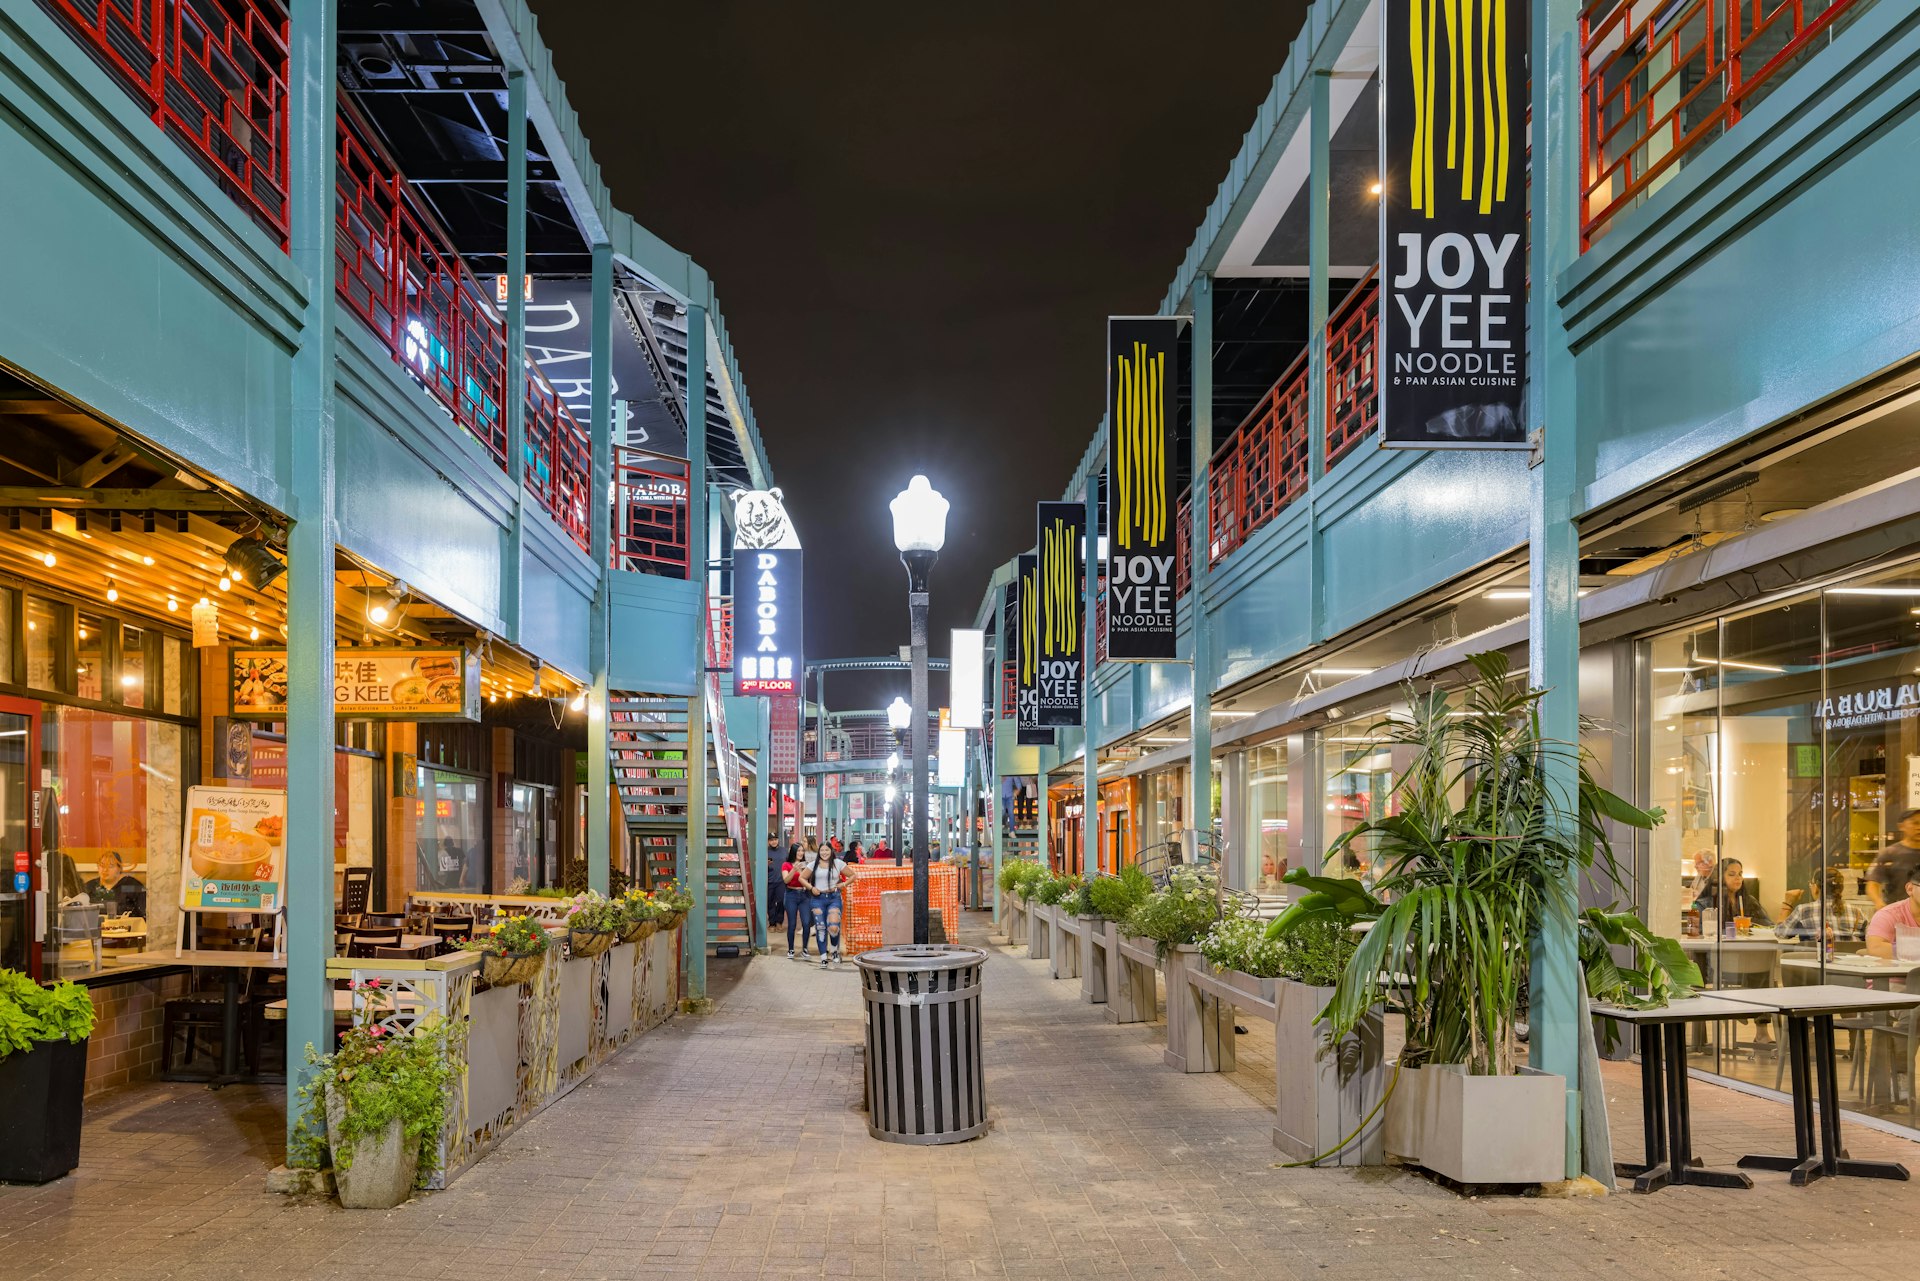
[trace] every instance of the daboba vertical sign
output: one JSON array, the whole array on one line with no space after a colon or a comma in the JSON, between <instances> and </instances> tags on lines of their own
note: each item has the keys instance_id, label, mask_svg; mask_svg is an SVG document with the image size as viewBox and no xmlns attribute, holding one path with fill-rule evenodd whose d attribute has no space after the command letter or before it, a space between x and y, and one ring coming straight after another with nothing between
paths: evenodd
<instances>
[{"instance_id":1,"label":"daboba vertical sign","mask_svg":"<svg viewBox=\"0 0 1920 1281\"><path fill-rule=\"evenodd\" d=\"M768 548L739 549L735 551L734 652L734 691L741 695L798 695L804 667L802 652L802 551L798 548Z\"/></svg>"},{"instance_id":2,"label":"daboba vertical sign","mask_svg":"<svg viewBox=\"0 0 1920 1281\"><path fill-rule=\"evenodd\" d=\"M1038 696L1038 724L1047 728L1077 726L1082 722L1083 624L1083 539L1086 535L1085 506L1076 502L1044 502L1037 505L1036 623L1038 634L1035 662Z\"/></svg>"},{"instance_id":3,"label":"daboba vertical sign","mask_svg":"<svg viewBox=\"0 0 1920 1281\"><path fill-rule=\"evenodd\" d=\"M1165 317L1110 317L1108 323L1108 450L1106 634L1108 658L1116 660L1169 660L1177 657L1174 570L1179 532L1173 468L1173 426L1176 401L1178 320Z\"/></svg>"},{"instance_id":4,"label":"daboba vertical sign","mask_svg":"<svg viewBox=\"0 0 1920 1281\"><path fill-rule=\"evenodd\" d=\"M1525 448L1527 136L1527 0L1391 0L1383 6L1379 384L1383 446L1413 448Z\"/></svg>"}]
</instances>

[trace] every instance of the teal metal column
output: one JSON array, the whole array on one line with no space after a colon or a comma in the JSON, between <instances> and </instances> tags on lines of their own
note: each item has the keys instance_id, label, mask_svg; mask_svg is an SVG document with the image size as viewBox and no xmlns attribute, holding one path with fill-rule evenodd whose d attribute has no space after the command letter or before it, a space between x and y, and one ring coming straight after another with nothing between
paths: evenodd
<instances>
[{"instance_id":1,"label":"teal metal column","mask_svg":"<svg viewBox=\"0 0 1920 1281\"><path fill-rule=\"evenodd\" d=\"M503 612L510 640L518 641L522 633L523 567L527 455L526 413L527 397L525 290L526 265L527 139L527 84L524 70L508 70L508 88L506 322L506 384L507 470L515 495L503 581Z\"/></svg>"},{"instance_id":2,"label":"teal metal column","mask_svg":"<svg viewBox=\"0 0 1920 1281\"><path fill-rule=\"evenodd\" d=\"M1189 823L1198 831L1209 828L1212 787L1211 746L1211 707L1214 673L1210 620L1207 613L1203 586L1210 572L1210 461L1213 450L1213 378L1212 374L1214 303L1212 277L1203 271L1193 282L1191 469L1192 516L1188 602L1192 669L1190 711Z\"/></svg>"},{"instance_id":3,"label":"teal metal column","mask_svg":"<svg viewBox=\"0 0 1920 1281\"><path fill-rule=\"evenodd\" d=\"M1081 875L1091 878L1099 873L1099 826L1097 764L1099 728L1099 705L1095 692L1097 624L1095 602L1098 591L1100 561L1098 551L1100 534L1099 469L1091 466L1086 480L1084 556L1084 676L1082 686L1084 736L1083 759L1083 807Z\"/></svg>"},{"instance_id":4,"label":"teal metal column","mask_svg":"<svg viewBox=\"0 0 1920 1281\"><path fill-rule=\"evenodd\" d=\"M611 864L610 727L608 712L608 678L610 635L610 515L606 506L611 483L612 399L611 355L613 299L612 248L607 243L592 246L592 326L590 344L592 482L588 502L591 525L591 554L597 577L590 627L590 687L587 703L588 775L585 855L589 888L601 894L609 893Z\"/></svg>"},{"instance_id":5,"label":"teal metal column","mask_svg":"<svg viewBox=\"0 0 1920 1281\"><path fill-rule=\"evenodd\" d=\"M332 1050L332 995L324 966L332 951L334 898L333 806L335 597L334 428L335 249L334 186L337 33L335 0L295 0L290 16L289 255L308 283L299 344L292 360L288 487L292 512L287 572L288 670L286 733L288 799L285 882L288 971L286 1129L291 1142L300 1117L299 1089L308 1077L305 1049Z\"/></svg>"},{"instance_id":6,"label":"teal metal column","mask_svg":"<svg viewBox=\"0 0 1920 1281\"><path fill-rule=\"evenodd\" d=\"M1037 774L1038 842L1039 860L1043 866L1050 866L1051 856L1050 804L1048 782L1049 772L1043 764Z\"/></svg>"},{"instance_id":7,"label":"teal metal column","mask_svg":"<svg viewBox=\"0 0 1920 1281\"><path fill-rule=\"evenodd\" d=\"M1578 0L1533 0L1531 35L1535 120L1530 197L1533 253L1530 339L1531 425L1542 444L1541 462L1532 469L1533 495L1530 535L1530 680L1546 692L1541 708L1542 733L1551 741L1572 745L1579 743L1578 532L1573 523L1577 500L1575 367L1553 285L1578 254L1580 86L1576 43ZM1579 1027L1581 1005L1576 927L1578 885L1572 880L1550 888L1546 921L1534 945L1531 981L1531 1059L1534 1066L1567 1079L1567 1176L1582 1171ZM1570 749L1547 759L1548 780L1571 814L1575 805L1578 764Z\"/></svg>"},{"instance_id":8,"label":"teal metal column","mask_svg":"<svg viewBox=\"0 0 1920 1281\"><path fill-rule=\"evenodd\" d=\"M769 801L769 776L772 768L771 733L771 699L755 698L759 747L751 792L748 832L748 849L742 856L743 875L747 878L747 888L755 905L752 921L751 942L753 950L760 952L767 949L768 902L766 854Z\"/></svg>"},{"instance_id":9,"label":"teal metal column","mask_svg":"<svg viewBox=\"0 0 1920 1281\"><path fill-rule=\"evenodd\" d=\"M996 927L1000 922L1000 902L998 884L1004 856L1004 833L1010 817L1002 811L1002 800L999 784L997 743L1001 736L1004 717L996 714L993 729L984 742L986 784L992 799L993 820L990 825L993 882L992 919ZM1005 607L1006 592L996 585L994 609L996 615L993 666L991 672L990 697L995 701L996 713L1003 708L1008 618Z\"/></svg>"},{"instance_id":10,"label":"teal metal column","mask_svg":"<svg viewBox=\"0 0 1920 1281\"><path fill-rule=\"evenodd\" d=\"M707 723L705 701L708 657L705 636L711 622L708 595L708 550L706 428L707 307L696 304L687 308L686 417L689 461L688 504L689 573L697 585L696 688L689 700L688 794L685 886L694 899L684 931L686 1006L698 1012L706 1006L709 847L707 833Z\"/></svg>"},{"instance_id":11,"label":"teal metal column","mask_svg":"<svg viewBox=\"0 0 1920 1281\"><path fill-rule=\"evenodd\" d=\"M1330 210L1330 72L1316 71L1311 75L1309 111L1308 244L1308 431L1309 439L1308 504L1310 640L1316 643L1324 637L1326 600L1324 546L1318 519L1318 488L1326 468L1327 402L1327 331L1329 318Z\"/></svg>"}]
</instances>

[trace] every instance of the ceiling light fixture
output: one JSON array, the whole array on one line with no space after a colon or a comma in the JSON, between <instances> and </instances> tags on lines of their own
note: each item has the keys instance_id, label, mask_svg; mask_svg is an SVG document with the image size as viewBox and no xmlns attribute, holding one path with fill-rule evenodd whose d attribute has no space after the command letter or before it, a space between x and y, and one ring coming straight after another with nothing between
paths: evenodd
<instances>
[{"instance_id":1,"label":"ceiling light fixture","mask_svg":"<svg viewBox=\"0 0 1920 1281\"><path fill-rule=\"evenodd\" d=\"M115 581L111 577L108 581L108 585L105 597L108 602L117 602L119 595Z\"/></svg>"},{"instance_id":2,"label":"ceiling light fixture","mask_svg":"<svg viewBox=\"0 0 1920 1281\"><path fill-rule=\"evenodd\" d=\"M55 566L57 562L57 558L54 552L46 551L41 558L46 567L51 568Z\"/></svg>"},{"instance_id":3,"label":"ceiling light fixture","mask_svg":"<svg viewBox=\"0 0 1920 1281\"><path fill-rule=\"evenodd\" d=\"M397 580L377 595L369 597L365 612L367 620L376 626L385 627L396 618L407 589L404 583Z\"/></svg>"},{"instance_id":4,"label":"ceiling light fixture","mask_svg":"<svg viewBox=\"0 0 1920 1281\"><path fill-rule=\"evenodd\" d=\"M227 549L224 559L225 567L232 578L251 585L257 590L265 588L286 571L287 567L263 540L252 537L244 537L234 541Z\"/></svg>"},{"instance_id":5,"label":"ceiling light fixture","mask_svg":"<svg viewBox=\"0 0 1920 1281\"><path fill-rule=\"evenodd\" d=\"M1369 669L1334 667L1321 667L1311 669L1311 675L1321 677L1335 676L1342 677L1351 677L1369 675L1373 669Z\"/></svg>"}]
</instances>

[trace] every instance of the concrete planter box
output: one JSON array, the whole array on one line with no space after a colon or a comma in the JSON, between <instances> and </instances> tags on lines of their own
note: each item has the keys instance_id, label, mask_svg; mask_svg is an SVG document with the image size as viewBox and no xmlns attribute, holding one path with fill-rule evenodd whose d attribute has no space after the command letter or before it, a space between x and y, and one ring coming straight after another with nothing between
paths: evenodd
<instances>
[{"instance_id":1,"label":"concrete planter box","mask_svg":"<svg viewBox=\"0 0 1920 1281\"><path fill-rule=\"evenodd\" d=\"M1112 923L1099 916L1086 916L1077 918L1080 929L1080 962L1081 998L1088 1003L1103 1004L1108 1000L1109 967L1107 957L1112 945Z\"/></svg>"},{"instance_id":2,"label":"concrete planter box","mask_svg":"<svg viewBox=\"0 0 1920 1281\"><path fill-rule=\"evenodd\" d=\"M1050 940L1048 950L1050 977L1056 980L1077 980L1080 976L1082 942L1079 918L1070 915L1064 907L1057 905L1050 909Z\"/></svg>"},{"instance_id":3,"label":"concrete planter box","mask_svg":"<svg viewBox=\"0 0 1920 1281\"><path fill-rule=\"evenodd\" d=\"M1124 934L1116 923L1109 922L1106 929L1108 939L1107 1018L1116 1023L1153 1022L1158 1016L1158 966L1153 940Z\"/></svg>"},{"instance_id":4,"label":"concrete planter box","mask_svg":"<svg viewBox=\"0 0 1920 1281\"><path fill-rule=\"evenodd\" d=\"M1275 979L1275 1029L1276 1101L1273 1143L1288 1158L1301 1161L1330 1151L1355 1132L1380 1101L1390 1075L1384 1059L1382 1018L1377 1012L1336 1046L1326 1044L1325 1030L1314 1022L1336 989ZM1320 1164L1332 1166L1380 1165L1385 1162L1384 1128L1377 1115L1366 1133Z\"/></svg>"},{"instance_id":5,"label":"concrete planter box","mask_svg":"<svg viewBox=\"0 0 1920 1281\"><path fill-rule=\"evenodd\" d=\"M1389 1156L1420 1166L1464 1185L1553 1183L1565 1178L1566 1083L1563 1077L1526 1068L1507 1076L1472 1076L1459 1065L1440 1065L1404 1070L1386 1106L1385 1149Z\"/></svg>"},{"instance_id":6,"label":"concrete planter box","mask_svg":"<svg viewBox=\"0 0 1920 1281\"><path fill-rule=\"evenodd\" d=\"M1189 971L1197 969L1210 976L1210 967L1194 945L1179 945L1166 949L1166 969L1168 1045L1163 1059L1174 1070L1189 1073L1233 1071L1236 1063L1232 1004L1216 993L1196 986Z\"/></svg>"},{"instance_id":7,"label":"concrete planter box","mask_svg":"<svg viewBox=\"0 0 1920 1281\"><path fill-rule=\"evenodd\" d=\"M1030 899L1027 905L1027 935L1028 959L1044 960L1049 958L1052 928L1051 921L1054 908Z\"/></svg>"}]
</instances>

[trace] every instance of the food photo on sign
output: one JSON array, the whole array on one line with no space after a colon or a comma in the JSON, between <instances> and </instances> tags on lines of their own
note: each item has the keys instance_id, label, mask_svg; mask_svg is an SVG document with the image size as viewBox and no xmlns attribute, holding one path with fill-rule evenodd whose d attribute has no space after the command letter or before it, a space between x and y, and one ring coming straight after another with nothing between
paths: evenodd
<instances>
[{"instance_id":1,"label":"food photo on sign","mask_svg":"<svg viewBox=\"0 0 1920 1281\"><path fill-rule=\"evenodd\" d=\"M195 787L189 788L182 857L180 906L186 911L233 911L272 912L280 909L284 862L286 799L285 792L253 788Z\"/></svg>"},{"instance_id":2,"label":"food photo on sign","mask_svg":"<svg viewBox=\"0 0 1920 1281\"><path fill-rule=\"evenodd\" d=\"M355 647L336 650L334 665L334 697L336 714L373 718L390 717L418 720L479 720L479 658L459 648L389 647ZM234 649L230 658L232 716L260 720L285 719L288 678L285 650Z\"/></svg>"}]
</instances>

